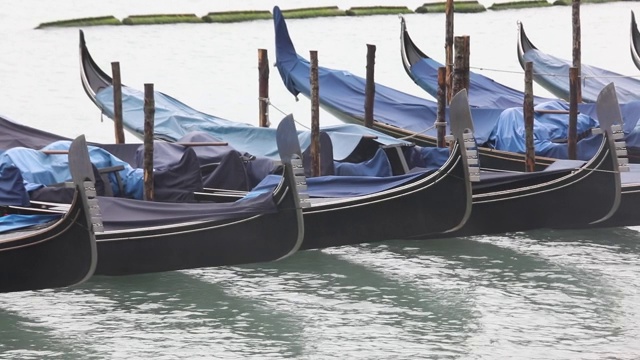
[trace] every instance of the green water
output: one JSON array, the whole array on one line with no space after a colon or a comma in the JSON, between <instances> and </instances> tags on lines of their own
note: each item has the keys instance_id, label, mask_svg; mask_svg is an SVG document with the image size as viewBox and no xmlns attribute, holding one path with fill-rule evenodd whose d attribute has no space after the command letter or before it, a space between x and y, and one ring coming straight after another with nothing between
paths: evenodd
<instances>
[{"instance_id":1,"label":"green water","mask_svg":"<svg viewBox=\"0 0 640 360\"><path fill-rule=\"evenodd\" d=\"M203 269L128 277L97 277L74 289L0 295L0 358L31 358L56 357L74 359L103 358L319 358L556 358L632 358L639 353L640 297L640 234L632 228L582 231L542 231L504 236L438 240L420 242L398 241L299 253L281 262L229 268Z\"/></svg>"}]
</instances>

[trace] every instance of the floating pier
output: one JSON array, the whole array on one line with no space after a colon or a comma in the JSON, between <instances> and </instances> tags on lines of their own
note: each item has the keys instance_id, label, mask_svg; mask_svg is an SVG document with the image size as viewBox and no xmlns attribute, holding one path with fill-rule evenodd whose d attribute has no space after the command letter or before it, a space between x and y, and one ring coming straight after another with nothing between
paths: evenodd
<instances>
[{"instance_id":1,"label":"floating pier","mask_svg":"<svg viewBox=\"0 0 640 360\"><path fill-rule=\"evenodd\" d=\"M552 4L546 0L527 0L523 1L515 1L500 3L496 3L492 4L489 8L491 10L495 10L500 11L498 10L517 9L526 8L543 7L552 6Z\"/></svg>"},{"instance_id":2,"label":"floating pier","mask_svg":"<svg viewBox=\"0 0 640 360\"><path fill-rule=\"evenodd\" d=\"M257 10L251 10L249 11L238 11L216 12L211 12L206 15L202 18L203 21L209 23L225 23L240 22L260 20L270 20L272 16L271 12L266 10L259 11Z\"/></svg>"},{"instance_id":3,"label":"floating pier","mask_svg":"<svg viewBox=\"0 0 640 360\"><path fill-rule=\"evenodd\" d=\"M101 17L94 17L84 18L65 20L50 22L41 23L36 29L40 29L50 27L82 27L91 26L114 25L122 25L121 21L113 16L103 16Z\"/></svg>"},{"instance_id":4,"label":"floating pier","mask_svg":"<svg viewBox=\"0 0 640 360\"><path fill-rule=\"evenodd\" d=\"M202 23L203 19L194 14L154 14L152 15L133 15L123 19L122 23L126 25L140 25L163 24L190 23Z\"/></svg>"},{"instance_id":5,"label":"floating pier","mask_svg":"<svg viewBox=\"0 0 640 360\"><path fill-rule=\"evenodd\" d=\"M475 13L487 11L486 10L485 6L474 0L467 1L454 1L454 13ZM446 2L435 2L431 3L425 3L421 6L416 9L415 13L445 13L446 7Z\"/></svg>"},{"instance_id":6,"label":"floating pier","mask_svg":"<svg viewBox=\"0 0 640 360\"><path fill-rule=\"evenodd\" d=\"M110 25L139 25L162 24L191 23L230 23L272 19L272 11L264 10L240 10L236 11L212 12L200 17L195 14L169 14L135 15L129 16L121 21L113 16L109 16L73 19L42 23L35 28L40 29L52 27L80 27ZM346 10L341 9L337 6L332 6L286 9L281 10L286 19L302 19L322 17L352 16L390 15L417 13L423 14L428 13L446 13L446 1L424 3L424 4L414 10L404 6L372 6L352 7ZM497 11L509 9L516 9L540 7L547 7L555 5L564 6L572 5L572 0L556 0L552 3L547 0L525 0L494 3L487 8L475 0L454 1L454 13L477 13L489 10ZM625 1L629 0L581 0L581 4L592 4Z\"/></svg>"}]
</instances>

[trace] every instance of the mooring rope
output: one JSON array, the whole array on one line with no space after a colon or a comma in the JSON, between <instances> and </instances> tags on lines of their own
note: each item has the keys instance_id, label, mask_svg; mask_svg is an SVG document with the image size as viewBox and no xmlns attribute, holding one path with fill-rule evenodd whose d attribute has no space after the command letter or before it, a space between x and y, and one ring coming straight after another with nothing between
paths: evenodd
<instances>
[{"instance_id":1,"label":"mooring rope","mask_svg":"<svg viewBox=\"0 0 640 360\"><path fill-rule=\"evenodd\" d=\"M259 101L264 101L268 106L272 107L285 116L289 114L287 113L286 113L272 103L269 98L258 97ZM310 130L310 127L303 124L298 121L294 118L294 122L304 128L308 130Z\"/></svg>"},{"instance_id":2,"label":"mooring rope","mask_svg":"<svg viewBox=\"0 0 640 360\"><path fill-rule=\"evenodd\" d=\"M585 82L589 78L598 79L603 78L601 79L620 78L639 78L640 75L625 75L620 74L620 75L599 76L587 75L581 75ZM490 71L494 72L509 73L515 74L524 75L524 71L518 71L504 70L492 68L476 67L470 67L470 69ZM558 77L569 77L569 74L546 73L538 72L534 72L533 75L549 76Z\"/></svg>"},{"instance_id":3,"label":"mooring rope","mask_svg":"<svg viewBox=\"0 0 640 360\"><path fill-rule=\"evenodd\" d=\"M404 140L411 139L419 135L423 134L428 131L440 125L437 124L439 123L433 123L435 124L419 132L416 132L410 135L403 137L397 139L401 140Z\"/></svg>"}]
</instances>

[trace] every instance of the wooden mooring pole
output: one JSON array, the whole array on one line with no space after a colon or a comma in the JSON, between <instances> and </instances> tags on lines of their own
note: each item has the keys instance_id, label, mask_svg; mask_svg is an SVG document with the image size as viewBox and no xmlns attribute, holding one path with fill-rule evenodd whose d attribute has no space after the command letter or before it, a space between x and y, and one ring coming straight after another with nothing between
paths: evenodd
<instances>
[{"instance_id":1,"label":"wooden mooring pole","mask_svg":"<svg viewBox=\"0 0 640 360\"><path fill-rule=\"evenodd\" d=\"M577 126L578 104L579 75L579 70L575 67L571 67L569 71L570 99L569 119L568 140L568 157L573 160L577 159Z\"/></svg>"},{"instance_id":2,"label":"wooden mooring pole","mask_svg":"<svg viewBox=\"0 0 640 360\"><path fill-rule=\"evenodd\" d=\"M153 201L154 197L153 158L154 148L153 150L154 132L155 100L154 99L154 85L150 83L146 83L144 86L144 146L143 171L144 193L144 200Z\"/></svg>"},{"instance_id":3,"label":"wooden mooring pole","mask_svg":"<svg viewBox=\"0 0 640 360\"><path fill-rule=\"evenodd\" d=\"M121 76L119 62L111 62L112 72L113 97L114 103L114 118L115 144L125 144L125 137L123 127L122 93Z\"/></svg>"},{"instance_id":4,"label":"wooden mooring pole","mask_svg":"<svg viewBox=\"0 0 640 360\"><path fill-rule=\"evenodd\" d=\"M523 108L525 131L525 142L526 146L525 159L525 172L531 172L535 171L535 152L533 131L534 119L533 85L533 62L525 62L525 87Z\"/></svg>"},{"instance_id":5,"label":"wooden mooring pole","mask_svg":"<svg viewBox=\"0 0 640 360\"><path fill-rule=\"evenodd\" d=\"M446 78L446 91L445 93L447 106L449 104L454 93L453 92L453 54L454 32L454 0L447 0L445 6L445 14L446 18L445 31L445 56Z\"/></svg>"},{"instance_id":6,"label":"wooden mooring pole","mask_svg":"<svg viewBox=\"0 0 640 360\"><path fill-rule=\"evenodd\" d=\"M446 118L445 111L447 103L447 88L446 77L447 71L446 67L438 67L438 81L437 104L437 116L435 125L437 130L437 147L446 147L446 143L445 139L446 135Z\"/></svg>"},{"instance_id":7,"label":"wooden mooring pole","mask_svg":"<svg viewBox=\"0 0 640 360\"><path fill-rule=\"evenodd\" d=\"M469 90L469 75L470 37L466 35L464 36L458 36L454 38L455 53L454 57L453 80L453 88L452 86L453 95L457 94L460 90L464 89Z\"/></svg>"},{"instance_id":8,"label":"wooden mooring pole","mask_svg":"<svg viewBox=\"0 0 640 360\"><path fill-rule=\"evenodd\" d=\"M311 176L315 177L320 175L320 151L319 128L319 91L318 68L318 55L316 50L310 50L310 70L311 92Z\"/></svg>"},{"instance_id":9,"label":"wooden mooring pole","mask_svg":"<svg viewBox=\"0 0 640 360\"><path fill-rule=\"evenodd\" d=\"M376 47L375 45L367 44L367 54L366 77L365 97L364 112L364 126L369 128L373 128L373 112L374 108L375 88L374 76L375 64L375 57Z\"/></svg>"},{"instance_id":10,"label":"wooden mooring pole","mask_svg":"<svg viewBox=\"0 0 640 360\"><path fill-rule=\"evenodd\" d=\"M259 84L259 127L270 127L269 116L269 103L269 73L268 54L266 49L258 49L258 62Z\"/></svg>"},{"instance_id":11,"label":"wooden mooring pole","mask_svg":"<svg viewBox=\"0 0 640 360\"><path fill-rule=\"evenodd\" d=\"M581 89L581 42L580 9L580 0L572 0L572 18L573 40L573 47L572 51L573 57L573 67L577 68L578 79L576 91L577 91L577 96L576 98L578 102L582 102Z\"/></svg>"}]
</instances>

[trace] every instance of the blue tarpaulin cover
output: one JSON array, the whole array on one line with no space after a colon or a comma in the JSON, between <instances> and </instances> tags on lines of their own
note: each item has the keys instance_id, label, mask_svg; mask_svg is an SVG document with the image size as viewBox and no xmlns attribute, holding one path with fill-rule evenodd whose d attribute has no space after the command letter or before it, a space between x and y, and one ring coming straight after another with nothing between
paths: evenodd
<instances>
[{"instance_id":1,"label":"blue tarpaulin cover","mask_svg":"<svg viewBox=\"0 0 640 360\"><path fill-rule=\"evenodd\" d=\"M248 124L227 120L198 111L170 96L158 91L154 92L155 102L154 134L157 138L169 141L176 141L191 132L197 131L206 132L227 143L237 150L274 159L279 159L277 151L275 137L276 129L257 127ZM382 145L407 143L370 129L354 125L345 124L322 127L321 130L328 133L334 145L334 160L343 160L351 154L363 135L377 136L376 141ZM142 137L144 133L144 114L143 110L144 93L126 86L122 88L123 104L123 123L128 130ZM107 116L113 118L113 87L108 87L99 91L96 96L99 106ZM299 140L303 151L310 145L310 131L299 131Z\"/></svg>"},{"instance_id":2,"label":"blue tarpaulin cover","mask_svg":"<svg viewBox=\"0 0 640 360\"><path fill-rule=\"evenodd\" d=\"M595 102L601 90L611 82L615 82L617 98L620 103L626 103L640 100L640 80L604 69L582 63L581 66L581 77L583 80L581 84L581 93L583 102ZM560 98L569 99L569 69L573 66L571 61L566 60L544 53L537 49L530 49L525 52L523 57L525 62L532 62L535 69L534 80L543 86L552 93Z\"/></svg>"},{"instance_id":3,"label":"blue tarpaulin cover","mask_svg":"<svg viewBox=\"0 0 640 360\"><path fill-rule=\"evenodd\" d=\"M0 217L0 233L29 228L35 225L40 225L48 223L60 219L62 215L28 215L11 214L4 216Z\"/></svg>"},{"instance_id":4,"label":"blue tarpaulin cover","mask_svg":"<svg viewBox=\"0 0 640 360\"><path fill-rule=\"evenodd\" d=\"M239 158L243 155L230 146L196 147L186 150L179 146L160 142L155 142L159 150L153 154L157 160L155 172L160 172L181 161L183 152L196 152L201 166L213 163L220 163L215 167L222 172L218 175L203 173L203 182L209 181L206 186L229 189L250 190L267 175L273 173L276 167L274 161L264 157L252 157L251 154L245 153L249 160L242 164L242 168L225 166L224 159L231 157ZM47 184L62 182L69 178L67 159L66 155L55 155L50 159L42 153L31 149L18 148L10 150L9 162L13 163L11 159L22 165L29 174L31 188L41 187L43 182ZM123 165L126 170L120 171L123 180L127 181L128 197L140 199L142 195L141 170L133 167L140 161L140 146L128 144L104 146L112 151L121 148L131 153L127 162L121 160L100 147L89 146L92 162L99 168L118 165ZM370 177L392 175L391 167L384 151L378 150L373 158L360 163L347 163L335 162L335 174L343 175ZM445 148L423 148L415 146L405 146L404 150L409 168L416 168L416 172L435 170L442 166L449 156L449 151ZM362 139L358 134L379 134L361 126L351 125L341 128L352 128L355 132L334 132L332 141L349 142L349 148L355 148ZM178 140L186 142L222 141L210 133L196 131L185 135ZM68 149L69 141L58 141L44 148L64 150ZM382 134L377 140L388 141L392 144L398 144L397 140ZM309 141L310 132L300 132L300 136ZM28 134L30 128L22 126L20 132ZM169 181L165 187L171 187L176 181ZM52 166L51 162L55 157L58 166ZM35 162L26 161L31 157L39 160ZM259 128L271 133L275 130ZM156 189L163 186L155 183ZM237 188L238 184L243 184L243 188ZM172 180L176 176L172 176L167 179ZM113 186L117 183L112 179ZM186 171L182 175L190 173ZM276 142L274 137L271 141Z\"/></svg>"},{"instance_id":5,"label":"blue tarpaulin cover","mask_svg":"<svg viewBox=\"0 0 640 360\"><path fill-rule=\"evenodd\" d=\"M0 162L0 205L5 205L28 206L30 202L28 194L23 182L23 179L20 171L18 167L11 163Z\"/></svg>"},{"instance_id":6,"label":"blue tarpaulin cover","mask_svg":"<svg viewBox=\"0 0 640 360\"><path fill-rule=\"evenodd\" d=\"M360 196L371 194L386 190L409 183L421 177L425 177L434 172L425 170L402 175L388 176L327 176L307 178L307 192L310 197L321 198L336 198ZM252 193L264 193L272 190L282 177L275 175L269 175L257 186L253 189Z\"/></svg>"},{"instance_id":7,"label":"blue tarpaulin cover","mask_svg":"<svg viewBox=\"0 0 640 360\"><path fill-rule=\"evenodd\" d=\"M374 117L377 121L434 137L438 136L434 124L437 112L437 103L407 94L380 84L375 84ZM474 124L474 134L478 144L501 150L515 152L523 152L524 135L522 118L516 109L493 107L482 108L474 107L471 111ZM365 88L366 80L347 71L319 67L319 87L323 89L320 93L320 105L340 115L343 120L353 118L362 120L364 116ZM310 65L308 61L297 54L289 34L285 20L279 8L275 7L273 12L276 48L276 64L284 84L293 95L301 93L310 96ZM552 144L551 141L563 139L568 122L568 115L557 115L553 116L537 114L533 123L538 135L534 140L537 155L552 157L567 153L566 144ZM585 115L592 115L593 111L578 118L580 132L597 125L597 121ZM587 158L589 154L595 153L600 144L598 141L587 141L580 148L585 151L580 158ZM564 102L546 102L538 105L539 108L556 109L567 106ZM488 94L476 94L476 99L481 99ZM553 129L553 124L559 125L559 129ZM542 137L543 133L554 138ZM447 110L447 122L450 121Z\"/></svg>"},{"instance_id":8,"label":"blue tarpaulin cover","mask_svg":"<svg viewBox=\"0 0 640 360\"><path fill-rule=\"evenodd\" d=\"M194 221L214 221L276 212L277 208L273 200L272 193L265 193L240 201L225 203L189 203L153 202L131 199L107 197L98 197L99 205L101 210L103 224L106 230L117 230L166 225Z\"/></svg>"},{"instance_id":9,"label":"blue tarpaulin cover","mask_svg":"<svg viewBox=\"0 0 640 360\"><path fill-rule=\"evenodd\" d=\"M0 156L0 164L11 164L20 169L27 190L31 191L42 187L69 181L71 177L68 166L68 156L64 154L56 154L48 155L41 151L22 147L16 147L5 151ZM124 186L124 194L120 194L114 178L112 182L115 195L136 198L142 198L142 170L133 168L128 164L116 158L101 148L89 146L90 161L99 168L123 165L125 170L120 171ZM46 146L41 150L68 150L71 142L66 140L60 140Z\"/></svg>"},{"instance_id":10,"label":"blue tarpaulin cover","mask_svg":"<svg viewBox=\"0 0 640 360\"><path fill-rule=\"evenodd\" d=\"M496 108L523 107L524 92L512 88L497 82L481 74L469 71L469 88L468 97L470 106L475 107ZM416 54L409 59L411 63L407 71L414 82L432 96L437 99L438 85L438 69L444 65L428 56L421 52L421 54ZM548 98L538 97L534 97L534 103L536 104L553 100Z\"/></svg>"}]
</instances>

